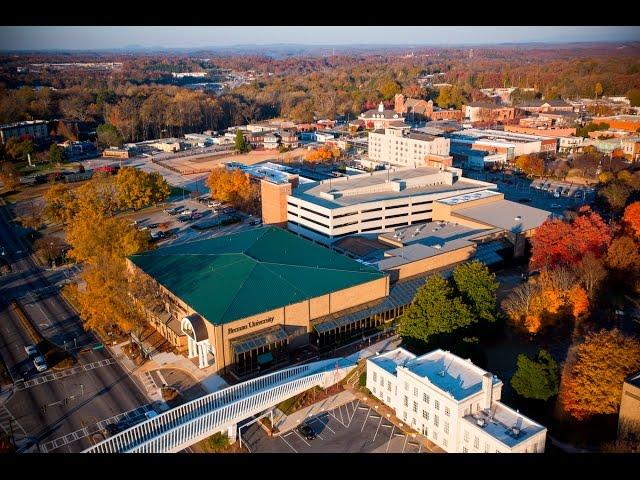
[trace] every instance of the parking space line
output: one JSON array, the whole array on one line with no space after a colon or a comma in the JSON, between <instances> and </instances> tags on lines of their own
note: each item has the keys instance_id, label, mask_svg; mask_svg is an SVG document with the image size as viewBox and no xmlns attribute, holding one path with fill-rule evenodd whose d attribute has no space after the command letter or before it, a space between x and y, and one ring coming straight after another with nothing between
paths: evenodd
<instances>
[{"instance_id":1,"label":"parking space line","mask_svg":"<svg viewBox=\"0 0 640 480\"><path fill-rule=\"evenodd\" d=\"M403 446L402 453L404 453L406 446L408 438L408 435L405 435L405 441Z\"/></svg>"},{"instance_id":2,"label":"parking space line","mask_svg":"<svg viewBox=\"0 0 640 480\"><path fill-rule=\"evenodd\" d=\"M308 446L311 447L311 445L298 433L297 429L294 429L294 433Z\"/></svg>"},{"instance_id":3,"label":"parking space line","mask_svg":"<svg viewBox=\"0 0 640 480\"><path fill-rule=\"evenodd\" d=\"M362 428L361 429L361 433L364 429L364 427L371 411L371 408L369 408L369 411L368 411L364 421L363 422Z\"/></svg>"},{"instance_id":4,"label":"parking space line","mask_svg":"<svg viewBox=\"0 0 640 480\"><path fill-rule=\"evenodd\" d=\"M278 437L283 440L294 452L294 453L298 453L298 452L284 437L287 435L282 435Z\"/></svg>"},{"instance_id":5,"label":"parking space line","mask_svg":"<svg viewBox=\"0 0 640 480\"><path fill-rule=\"evenodd\" d=\"M326 428L334 434L336 433L334 430L329 427L327 423L325 423L318 418L320 417L314 417L309 423L316 421L322 424L324 428Z\"/></svg>"},{"instance_id":6,"label":"parking space line","mask_svg":"<svg viewBox=\"0 0 640 480\"><path fill-rule=\"evenodd\" d=\"M383 420L382 417L383 416L380 416L380 420L377 428L373 438L372 443L374 443L377 436L378 432Z\"/></svg>"},{"instance_id":7,"label":"parking space line","mask_svg":"<svg viewBox=\"0 0 640 480\"><path fill-rule=\"evenodd\" d=\"M385 452L389 452L388 451L390 444L392 438L395 430L395 426L394 424L389 438L387 442L387 447L385 451Z\"/></svg>"}]
</instances>

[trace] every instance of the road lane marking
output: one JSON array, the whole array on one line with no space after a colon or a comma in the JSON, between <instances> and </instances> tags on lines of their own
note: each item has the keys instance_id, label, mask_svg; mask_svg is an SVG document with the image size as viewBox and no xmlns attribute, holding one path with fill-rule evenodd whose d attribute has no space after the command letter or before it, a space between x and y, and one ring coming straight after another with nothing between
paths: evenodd
<instances>
[{"instance_id":1,"label":"road lane marking","mask_svg":"<svg viewBox=\"0 0 640 480\"><path fill-rule=\"evenodd\" d=\"M95 362L88 364L81 365L58 372L50 373L46 373L28 380L20 380L14 383L16 391L24 390L34 386L53 381L97 368L108 366L116 363L115 359L111 358L99 362Z\"/></svg>"},{"instance_id":2,"label":"road lane marking","mask_svg":"<svg viewBox=\"0 0 640 480\"><path fill-rule=\"evenodd\" d=\"M112 423L117 423L127 416L129 420L136 422L143 419L146 412L152 409L151 405L147 404L105 419L93 425L87 426L41 445L41 450L46 453L79 440L85 438L106 428L106 426Z\"/></svg>"}]
</instances>

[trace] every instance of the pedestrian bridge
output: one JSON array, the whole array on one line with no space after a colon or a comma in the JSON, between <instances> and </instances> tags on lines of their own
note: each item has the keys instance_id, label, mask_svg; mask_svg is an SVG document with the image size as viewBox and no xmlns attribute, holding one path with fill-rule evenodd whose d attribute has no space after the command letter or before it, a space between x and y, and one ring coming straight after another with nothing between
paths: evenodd
<instances>
[{"instance_id":1,"label":"pedestrian bridge","mask_svg":"<svg viewBox=\"0 0 640 480\"><path fill-rule=\"evenodd\" d=\"M232 386L197 399L158 415L117 434L87 449L82 453L175 453L218 432L228 430L235 435L237 423L269 409L283 401L315 386L326 388L340 381L357 365L343 358L336 358L306 364L285 369Z\"/></svg>"}]
</instances>

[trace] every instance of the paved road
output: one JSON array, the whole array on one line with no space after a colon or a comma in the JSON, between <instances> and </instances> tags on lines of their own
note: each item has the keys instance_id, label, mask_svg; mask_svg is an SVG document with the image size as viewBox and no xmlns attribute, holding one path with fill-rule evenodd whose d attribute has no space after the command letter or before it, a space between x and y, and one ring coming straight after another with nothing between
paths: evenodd
<instances>
[{"instance_id":1,"label":"paved road","mask_svg":"<svg viewBox=\"0 0 640 480\"><path fill-rule=\"evenodd\" d=\"M37 374L24 350L24 346L33 342L10 303L12 298L17 298L42 335L58 345L70 348L94 344L98 341L91 333L85 332L75 311L59 294L32 260L24 244L18 239L16 227L8 221L8 213L4 207L0 207L0 241L11 261L13 273L0 278L0 353L15 382L12 396L0 409L0 428L8 432L12 430L19 447L28 444L30 439L37 440L42 447L48 444L51 451L52 441L119 414L134 410L147 404L147 399L138 386L105 348L78 355L78 365L82 367L64 375L50 373ZM66 438L68 442L58 442L61 447L56 451L77 452L91 445L90 436L79 439L75 436ZM47 404L46 412L41 410ZM65 404L64 398L71 399Z\"/></svg>"}]
</instances>

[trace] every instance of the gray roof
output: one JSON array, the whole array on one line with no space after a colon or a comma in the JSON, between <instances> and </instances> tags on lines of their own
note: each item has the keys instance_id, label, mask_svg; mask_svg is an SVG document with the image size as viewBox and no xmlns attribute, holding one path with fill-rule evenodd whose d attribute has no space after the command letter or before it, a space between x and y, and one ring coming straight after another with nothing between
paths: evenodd
<instances>
[{"instance_id":1,"label":"gray roof","mask_svg":"<svg viewBox=\"0 0 640 480\"><path fill-rule=\"evenodd\" d=\"M473 414L463 417L465 421L469 422L475 429L481 430L508 447L512 448L535 435L546 430L546 428L510 408L499 401L496 401L492 403L490 412L486 411L477 412ZM484 426L477 425L480 419L484 420ZM513 427L518 428L514 433Z\"/></svg>"},{"instance_id":2,"label":"gray roof","mask_svg":"<svg viewBox=\"0 0 640 480\"><path fill-rule=\"evenodd\" d=\"M460 216L474 220L515 233L525 232L538 227L553 214L551 212L506 200L500 200L493 202L481 205L458 209L453 212L453 216Z\"/></svg>"},{"instance_id":3,"label":"gray roof","mask_svg":"<svg viewBox=\"0 0 640 480\"><path fill-rule=\"evenodd\" d=\"M331 199L321 196L322 192L327 193L379 185L387 183L387 176L391 181L398 180L402 181L427 175L435 175L441 173L438 169L427 167L420 167L416 168L405 168L394 171L383 171L346 177L348 180L335 180L302 184L292 192L292 196L331 209L354 205L362 203L421 195L438 194L445 194L450 192L450 197L468 190L489 188L495 185L487 183L464 178L460 178L451 185L443 184L426 187L407 188L398 192L394 191L383 191L379 192L347 195Z\"/></svg>"}]
</instances>

